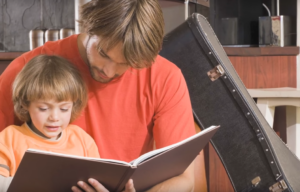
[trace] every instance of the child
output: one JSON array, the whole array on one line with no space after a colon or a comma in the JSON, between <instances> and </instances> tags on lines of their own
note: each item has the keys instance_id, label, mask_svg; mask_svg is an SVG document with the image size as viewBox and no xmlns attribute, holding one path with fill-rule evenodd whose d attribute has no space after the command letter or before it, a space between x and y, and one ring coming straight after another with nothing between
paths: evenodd
<instances>
[{"instance_id":1,"label":"child","mask_svg":"<svg viewBox=\"0 0 300 192\"><path fill-rule=\"evenodd\" d=\"M12 125L3 130L0 134L0 190L6 191L9 184L17 169L26 150L31 148L61 153L82 156L100 158L97 147L93 139L82 129L74 125L68 124L79 116L87 101L87 92L85 84L76 68L66 60L57 56L39 55L28 62L17 76L13 84L13 100L15 112L19 119L25 122L22 126Z\"/></svg>"}]
</instances>

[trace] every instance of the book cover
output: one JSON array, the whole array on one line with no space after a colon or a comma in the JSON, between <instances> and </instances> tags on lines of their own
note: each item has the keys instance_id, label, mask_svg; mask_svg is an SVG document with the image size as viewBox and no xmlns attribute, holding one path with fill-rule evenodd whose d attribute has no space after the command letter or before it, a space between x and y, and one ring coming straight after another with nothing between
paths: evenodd
<instances>
[{"instance_id":1,"label":"book cover","mask_svg":"<svg viewBox=\"0 0 300 192\"><path fill-rule=\"evenodd\" d=\"M161 182L170 178L182 174L190 164L209 141L214 134L218 130L219 126L212 126L182 141L166 147L152 151L141 156L135 160L129 163L121 161L106 159L89 158L63 154L31 149L27 150L14 177L10 186L7 192L24 191L41 191L45 192L60 191L71 191L71 187L77 185L77 182L81 180L87 182L88 178L93 178L97 180L110 191L122 191L127 181L132 177L136 191L144 191Z\"/></svg>"}]
</instances>

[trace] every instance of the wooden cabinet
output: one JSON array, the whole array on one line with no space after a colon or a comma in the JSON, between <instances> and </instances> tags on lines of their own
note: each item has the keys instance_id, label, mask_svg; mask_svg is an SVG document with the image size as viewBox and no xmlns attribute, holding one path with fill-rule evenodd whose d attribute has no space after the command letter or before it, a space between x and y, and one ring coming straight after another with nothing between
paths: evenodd
<instances>
[{"instance_id":1,"label":"wooden cabinet","mask_svg":"<svg viewBox=\"0 0 300 192\"><path fill-rule=\"evenodd\" d=\"M297 73L296 75L297 67L297 60L296 58L299 53L299 47L281 47L243 48L239 48L225 47L225 50L229 57L233 65L241 79L247 88L255 89L256 88L271 88L286 87L290 87L297 88Z\"/></svg>"},{"instance_id":2,"label":"wooden cabinet","mask_svg":"<svg viewBox=\"0 0 300 192\"><path fill-rule=\"evenodd\" d=\"M229 58L240 77L247 88L255 89L256 88L271 88L286 87L290 87L297 88L296 81L297 83L296 70L296 56L265 56L243 57L239 57L231 56Z\"/></svg>"}]
</instances>

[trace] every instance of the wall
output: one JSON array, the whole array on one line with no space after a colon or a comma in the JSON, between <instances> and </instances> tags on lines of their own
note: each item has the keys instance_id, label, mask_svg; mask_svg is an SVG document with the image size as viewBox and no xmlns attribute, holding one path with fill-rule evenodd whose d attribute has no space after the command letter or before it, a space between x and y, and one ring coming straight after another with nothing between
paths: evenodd
<instances>
[{"instance_id":1,"label":"wall","mask_svg":"<svg viewBox=\"0 0 300 192\"><path fill-rule=\"evenodd\" d=\"M75 23L74 18L74 0L0 0L0 51L29 51L29 31L32 29L49 29L74 28Z\"/></svg>"},{"instance_id":2,"label":"wall","mask_svg":"<svg viewBox=\"0 0 300 192\"><path fill-rule=\"evenodd\" d=\"M173 0L174 1L166 0L159 0L159 2L163 12L165 24L165 34L167 34L177 27L185 21L185 5L183 1L179 1ZM209 16L209 7L202 5L202 4L208 5L207 1L206 3L202 0L202 1L198 3L202 3L203 4L190 3L189 4L189 15L196 12L201 14L208 18Z\"/></svg>"},{"instance_id":3,"label":"wall","mask_svg":"<svg viewBox=\"0 0 300 192\"><path fill-rule=\"evenodd\" d=\"M223 45L228 44L222 41L222 35L226 34L226 31L231 31L226 27L226 23L227 19L232 18L236 18L238 22L231 22L238 26L236 33L239 35L236 35L237 43L232 43L230 44L247 45L258 46L259 42L258 29L258 18L262 16L269 16L262 4L266 4L269 8L272 16L277 14L276 0L214 0L210 0L210 13L211 18L210 22L218 37ZM280 0L280 15L292 16L292 26L296 26L296 6L297 0ZM295 35L291 35L293 36L292 45L295 46L296 44ZM293 34L296 33L296 28L294 27L291 29Z\"/></svg>"},{"instance_id":4,"label":"wall","mask_svg":"<svg viewBox=\"0 0 300 192\"><path fill-rule=\"evenodd\" d=\"M300 66L299 68L300 62L300 55L297 55L297 87L299 90L300 86ZM297 22L297 46L300 46L300 26ZM297 21L300 21L300 0L297 0Z\"/></svg>"}]
</instances>

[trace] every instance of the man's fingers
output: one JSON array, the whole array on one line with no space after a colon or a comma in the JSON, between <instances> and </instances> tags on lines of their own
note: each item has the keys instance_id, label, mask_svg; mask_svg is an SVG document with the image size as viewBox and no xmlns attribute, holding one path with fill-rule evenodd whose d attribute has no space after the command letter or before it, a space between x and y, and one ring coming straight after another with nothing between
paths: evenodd
<instances>
[{"instance_id":1,"label":"man's fingers","mask_svg":"<svg viewBox=\"0 0 300 192\"><path fill-rule=\"evenodd\" d=\"M91 178L89 179L88 180L88 181L90 185L89 185L86 183L82 181L80 181L77 183L78 185L81 189L77 188L79 187L74 186L71 188L73 192L82 192L82 190L86 192L109 192L105 187L96 180Z\"/></svg>"},{"instance_id":2,"label":"man's fingers","mask_svg":"<svg viewBox=\"0 0 300 192\"><path fill-rule=\"evenodd\" d=\"M95 189L94 189L86 183L82 181L80 181L77 183L80 188L86 192L96 192ZM101 190L100 192L102 192Z\"/></svg>"},{"instance_id":3,"label":"man's fingers","mask_svg":"<svg viewBox=\"0 0 300 192\"><path fill-rule=\"evenodd\" d=\"M74 186L70 189L74 192L82 192L78 187Z\"/></svg>"},{"instance_id":4,"label":"man's fingers","mask_svg":"<svg viewBox=\"0 0 300 192\"><path fill-rule=\"evenodd\" d=\"M93 186L96 191L97 192L109 192L105 187L96 180L91 178L87 180L89 181L88 182Z\"/></svg>"}]
</instances>

